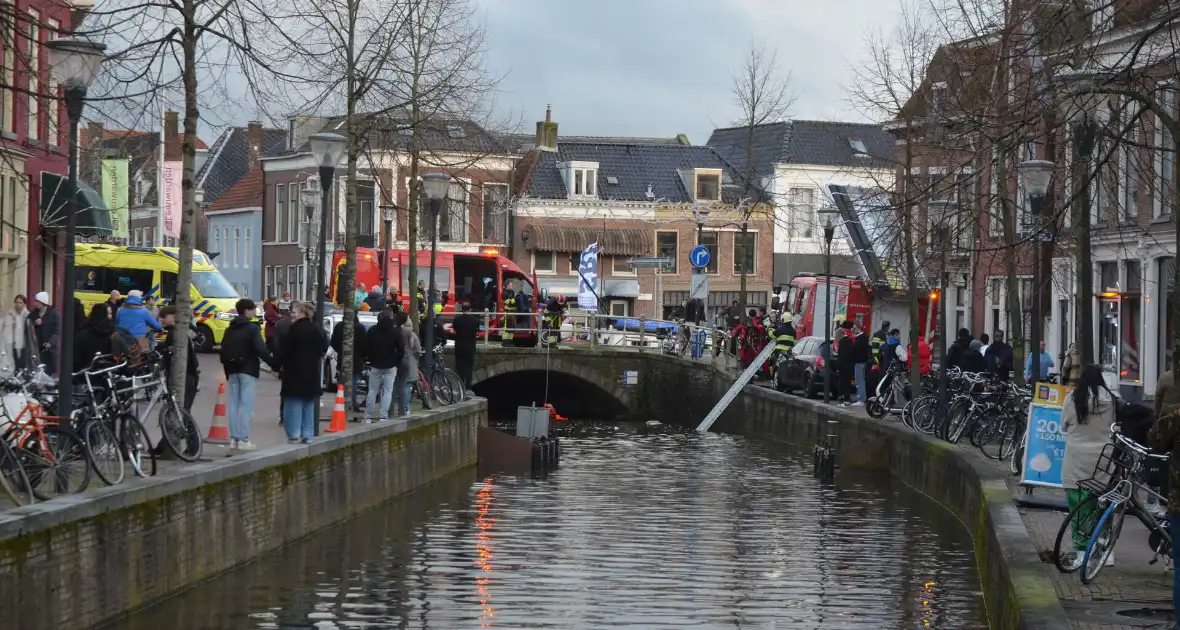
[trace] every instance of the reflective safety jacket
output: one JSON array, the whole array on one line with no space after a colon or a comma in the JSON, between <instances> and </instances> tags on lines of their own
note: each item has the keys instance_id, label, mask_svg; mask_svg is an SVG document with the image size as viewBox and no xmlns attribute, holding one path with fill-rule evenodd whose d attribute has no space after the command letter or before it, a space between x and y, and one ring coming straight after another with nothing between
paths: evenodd
<instances>
[{"instance_id":1,"label":"reflective safety jacket","mask_svg":"<svg viewBox=\"0 0 1180 630\"><path fill-rule=\"evenodd\" d=\"M795 331L792 325L788 322L782 322L779 326L774 329L771 335L774 339L777 351L788 351L792 350L795 343Z\"/></svg>"},{"instance_id":2,"label":"reflective safety jacket","mask_svg":"<svg viewBox=\"0 0 1180 630\"><path fill-rule=\"evenodd\" d=\"M886 340L878 335L882 334L879 331L874 333L870 340L870 343L873 361L875 363L880 364L880 347L886 343Z\"/></svg>"}]
</instances>

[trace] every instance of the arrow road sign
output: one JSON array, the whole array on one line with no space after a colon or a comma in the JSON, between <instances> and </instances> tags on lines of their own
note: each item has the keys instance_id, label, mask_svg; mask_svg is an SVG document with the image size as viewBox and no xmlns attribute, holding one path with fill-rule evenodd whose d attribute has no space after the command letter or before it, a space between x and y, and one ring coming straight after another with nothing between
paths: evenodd
<instances>
[{"instance_id":1,"label":"arrow road sign","mask_svg":"<svg viewBox=\"0 0 1180 630\"><path fill-rule=\"evenodd\" d=\"M711 257L709 249L703 245L698 245L691 250L689 258L690 262L694 267L701 268L708 267Z\"/></svg>"}]
</instances>

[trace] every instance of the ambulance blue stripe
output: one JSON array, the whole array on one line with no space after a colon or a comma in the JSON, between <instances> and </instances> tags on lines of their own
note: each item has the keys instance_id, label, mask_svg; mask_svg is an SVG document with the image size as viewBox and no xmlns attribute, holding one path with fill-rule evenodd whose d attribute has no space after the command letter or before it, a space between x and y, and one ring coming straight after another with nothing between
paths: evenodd
<instances>
[{"instance_id":1,"label":"ambulance blue stripe","mask_svg":"<svg viewBox=\"0 0 1180 630\"><path fill-rule=\"evenodd\" d=\"M216 305L212 304L209 307L202 315L207 315L205 316L212 314L216 309Z\"/></svg>"},{"instance_id":2,"label":"ambulance blue stripe","mask_svg":"<svg viewBox=\"0 0 1180 630\"><path fill-rule=\"evenodd\" d=\"M205 308L208 304L208 300L203 300L199 303L193 307L193 312L199 313L201 309Z\"/></svg>"},{"instance_id":3,"label":"ambulance blue stripe","mask_svg":"<svg viewBox=\"0 0 1180 630\"><path fill-rule=\"evenodd\" d=\"M148 293L148 296L152 296L152 297L156 296L160 289L160 285L157 284L150 289Z\"/></svg>"}]
</instances>

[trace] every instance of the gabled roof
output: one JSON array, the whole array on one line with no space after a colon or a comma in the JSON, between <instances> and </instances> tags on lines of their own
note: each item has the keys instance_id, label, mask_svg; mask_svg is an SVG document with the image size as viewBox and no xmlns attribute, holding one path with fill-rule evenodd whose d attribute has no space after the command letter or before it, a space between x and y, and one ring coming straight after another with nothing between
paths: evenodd
<instances>
[{"instance_id":1,"label":"gabled roof","mask_svg":"<svg viewBox=\"0 0 1180 630\"><path fill-rule=\"evenodd\" d=\"M215 202L249 172L250 166L248 131L247 127L232 127L222 134L210 151L210 155L196 175L196 188L203 190L205 203ZM260 156L276 155L284 152L286 147L287 131L280 129L267 129L263 128L263 145L260 149Z\"/></svg>"},{"instance_id":2,"label":"gabled roof","mask_svg":"<svg viewBox=\"0 0 1180 630\"><path fill-rule=\"evenodd\" d=\"M263 185L263 172L261 166L256 165L251 169L212 203L209 208L210 212L221 210L262 207L264 190Z\"/></svg>"},{"instance_id":3,"label":"gabled roof","mask_svg":"<svg viewBox=\"0 0 1180 630\"><path fill-rule=\"evenodd\" d=\"M660 145L692 145L686 135L680 134L675 137L629 137L607 136L559 136L559 142L574 143L605 144ZM510 151L521 156L536 147L536 136L532 134L496 134L500 141Z\"/></svg>"},{"instance_id":4,"label":"gabled roof","mask_svg":"<svg viewBox=\"0 0 1180 630\"><path fill-rule=\"evenodd\" d=\"M367 149L391 149L410 150L415 147L425 151L488 154L509 154L509 150L496 135L489 132L474 121L442 118L420 121L416 126L411 125L409 117L399 112L381 114L359 114L358 119ZM341 116L329 119L320 131L344 134L347 117ZM296 152L305 152L309 150L309 143L305 142Z\"/></svg>"},{"instance_id":5,"label":"gabled roof","mask_svg":"<svg viewBox=\"0 0 1180 630\"><path fill-rule=\"evenodd\" d=\"M686 185L681 171L699 168L719 168L723 170L723 190L727 199L736 198L742 191L734 184L741 181L739 174L711 147L673 144L626 144L569 142L559 141L557 151L539 151L527 185L527 194L531 197L545 199L566 199L569 195L559 166L560 162L583 161L598 163L596 190L600 199L648 202L658 200L673 203L693 202L693 196Z\"/></svg>"},{"instance_id":6,"label":"gabled roof","mask_svg":"<svg viewBox=\"0 0 1180 630\"><path fill-rule=\"evenodd\" d=\"M756 125L753 130L752 147L753 170L758 177L772 176L775 164L831 166L859 168L882 167L894 153L894 139L878 124L797 120ZM747 138L749 133L749 127L715 129L708 142L709 146L714 148L741 172L745 172ZM860 141L866 150L860 156L852 141Z\"/></svg>"}]
</instances>

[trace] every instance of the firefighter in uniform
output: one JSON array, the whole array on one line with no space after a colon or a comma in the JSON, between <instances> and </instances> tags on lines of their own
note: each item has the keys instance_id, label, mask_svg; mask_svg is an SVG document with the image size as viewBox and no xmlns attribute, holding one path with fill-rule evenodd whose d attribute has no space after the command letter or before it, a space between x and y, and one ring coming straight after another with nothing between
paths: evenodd
<instances>
[{"instance_id":1,"label":"firefighter in uniform","mask_svg":"<svg viewBox=\"0 0 1180 630\"><path fill-rule=\"evenodd\" d=\"M516 316L507 315L507 313L516 313L518 309L517 299L515 293L510 286L503 291L503 309L506 314L504 317L504 323L501 329L501 339L507 340L512 338L512 332L508 329L516 326Z\"/></svg>"},{"instance_id":2,"label":"firefighter in uniform","mask_svg":"<svg viewBox=\"0 0 1180 630\"><path fill-rule=\"evenodd\" d=\"M417 313L420 322L425 320L426 308L427 308L425 290L425 280L419 280L416 287Z\"/></svg>"},{"instance_id":3,"label":"firefighter in uniform","mask_svg":"<svg viewBox=\"0 0 1180 630\"><path fill-rule=\"evenodd\" d=\"M776 369L782 357L789 355L795 344L795 336L796 332L791 322L792 316L788 313L784 312L780 321L771 334L775 343L775 352L771 359L771 365L773 369Z\"/></svg>"},{"instance_id":4,"label":"firefighter in uniform","mask_svg":"<svg viewBox=\"0 0 1180 630\"><path fill-rule=\"evenodd\" d=\"M881 347L886 344L888 336L888 329L889 323L887 320L881 329L874 332L870 340L873 363L879 366L881 363L880 353Z\"/></svg>"}]
</instances>

